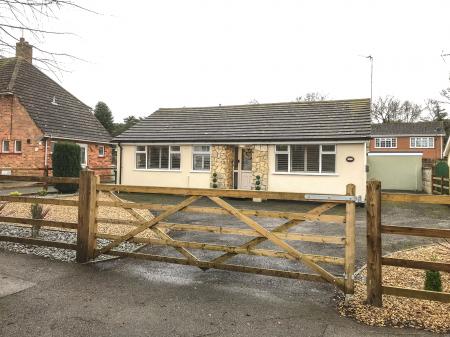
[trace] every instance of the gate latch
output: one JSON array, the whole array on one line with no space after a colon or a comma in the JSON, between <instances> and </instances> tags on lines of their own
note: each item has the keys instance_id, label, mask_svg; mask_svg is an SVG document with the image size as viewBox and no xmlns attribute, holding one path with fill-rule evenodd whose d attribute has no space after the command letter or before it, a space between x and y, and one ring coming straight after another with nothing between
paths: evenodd
<instances>
[{"instance_id":1,"label":"gate latch","mask_svg":"<svg viewBox=\"0 0 450 337\"><path fill-rule=\"evenodd\" d=\"M320 200L339 201L353 201L357 202L360 198L361 197L358 198L355 196L335 195L321 194L305 194L305 199L310 200Z\"/></svg>"}]
</instances>

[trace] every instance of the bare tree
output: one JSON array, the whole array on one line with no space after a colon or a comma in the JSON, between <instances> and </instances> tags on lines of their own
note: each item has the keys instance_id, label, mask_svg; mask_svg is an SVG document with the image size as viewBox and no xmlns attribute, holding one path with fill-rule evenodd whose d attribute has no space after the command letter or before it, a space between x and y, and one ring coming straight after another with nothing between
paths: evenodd
<instances>
[{"instance_id":1,"label":"bare tree","mask_svg":"<svg viewBox=\"0 0 450 337\"><path fill-rule=\"evenodd\" d=\"M427 111L427 116L425 116L424 120L441 121L445 121L448 117L448 113L447 113L445 108L442 107L442 102L439 101L434 99L428 99L426 102L425 109L423 110Z\"/></svg>"},{"instance_id":2,"label":"bare tree","mask_svg":"<svg viewBox=\"0 0 450 337\"><path fill-rule=\"evenodd\" d=\"M420 117L423 110L421 106L417 104L411 102L407 100L402 102L398 99L391 96L386 96L385 98L379 97L377 101L372 104L372 119L376 122L380 123L401 122L413 122L417 121Z\"/></svg>"},{"instance_id":3,"label":"bare tree","mask_svg":"<svg viewBox=\"0 0 450 337\"><path fill-rule=\"evenodd\" d=\"M70 35L73 33L58 31L54 31L45 29L45 23L57 18L57 13L64 8L70 7L79 9L83 11L94 12L78 4L76 1L66 0L0 0L0 55L10 54L14 53L15 45L26 31L33 41L33 46L36 54L33 58L37 63L38 66L54 73L63 71L58 62L62 58L78 58L63 51L55 51L49 50L42 46L46 37L50 35Z\"/></svg>"},{"instance_id":4,"label":"bare tree","mask_svg":"<svg viewBox=\"0 0 450 337\"><path fill-rule=\"evenodd\" d=\"M308 93L307 93L303 96L298 96L296 99L297 102L307 102L318 101L322 101L327 99L327 95L322 94L318 92L310 92Z\"/></svg>"}]
</instances>

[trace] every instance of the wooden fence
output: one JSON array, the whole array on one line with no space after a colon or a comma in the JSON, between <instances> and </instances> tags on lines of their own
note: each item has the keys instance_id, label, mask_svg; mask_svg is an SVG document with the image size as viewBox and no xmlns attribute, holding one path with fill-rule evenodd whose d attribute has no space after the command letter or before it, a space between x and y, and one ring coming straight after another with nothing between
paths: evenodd
<instances>
[{"instance_id":1,"label":"wooden fence","mask_svg":"<svg viewBox=\"0 0 450 337\"><path fill-rule=\"evenodd\" d=\"M432 179L432 192L433 194L442 195L446 195L450 194L449 192L450 180L449 178L443 177L433 176Z\"/></svg>"},{"instance_id":2,"label":"wooden fence","mask_svg":"<svg viewBox=\"0 0 450 337\"><path fill-rule=\"evenodd\" d=\"M409 268L450 272L450 264L446 263L393 258L382 256L382 234L418 236L425 237L450 239L450 229L423 228L403 226L384 225L381 220L382 208L382 201L416 203L424 203L450 205L450 196L410 194L381 193L381 183L378 181L369 181L367 184L367 203L366 207L367 211L367 300L369 304L382 307L382 294L408 297L440 301L446 302L450 302L450 293L430 291L390 286L384 286L382 283L382 265L395 266Z\"/></svg>"},{"instance_id":3,"label":"wooden fence","mask_svg":"<svg viewBox=\"0 0 450 337\"><path fill-rule=\"evenodd\" d=\"M84 220L79 218L77 222L67 222L46 220L42 220L20 217L3 216L0 211L0 224L10 223L15 224L21 224L30 227L34 226L73 229L79 230L79 228L85 227ZM79 207L79 201L73 200L65 200L57 198L39 198L27 196L0 196L0 206L14 202L18 203L54 205L75 207ZM78 245L65 242L44 240L40 238L7 236L5 235L0 235L0 241L4 241L41 246L55 247L64 249L79 250ZM48 184L79 184L80 179L76 178L67 178L36 176L12 176L0 175L0 181L17 181L34 182Z\"/></svg>"},{"instance_id":4,"label":"wooden fence","mask_svg":"<svg viewBox=\"0 0 450 337\"><path fill-rule=\"evenodd\" d=\"M25 172L25 174L31 173L31 175L35 177L34 172L42 172L42 176L46 177L51 176L51 172L54 168L46 166L48 167L0 167L0 173L6 171L10 171L12 176L21 176L17 173L21 173ZM116 166L112 166L98 167L87 167L87 169L97 172L101 171L99 175L102 183L113 183L113 184L117 183L117 171ZM44 182L43 184L45 191L47 188L47 183Z\"/></svg>"},{"instance_id":5,"label":"wooden fence","mask_svg":"<svg viewBox=\"0 0 450 337\"><path fill-rule=\"evenodd\" d=\"M50 246L77 250L77 262L87 262L103 254L117 256L195 266L203 269L217 269L332 283L349 295L354 292L353 276L355 267L355 185L347 185L346 195L324 195L297 193L211 189L150 187L102 184L92 171L82 171L80 179L43 177L9 177L17 180L56 183L79 183L79 201L57 199L8 196L0 196L0 201L21 202L61 205L78 207L78 223L59 222L18 218L0 217L1 222L17 223L77 229L77 245L36 239L1 236L0 240ZM254 209L243 209L234 207L225 198L254 198L308 202L314 207L306 212L294 212ZM256 267L225 262L238 254L284 259L305 265L315 273L303 273L295 271ZM205 225L167 222L167 218L177 212L184 212L217 215L231 215L250 228L238 228L231 226ZM221 240L228 235L254 237L241 245L223 245L201 242L176 240L170 236L168 230L172 231L194 232L221 235ZM115 192L128 192L175 195L186 197L183 201L176 204L165 204L125 202L116 196ZM287 232L304 221L317 221L342 227L343 236L316 235ZM126 252L116 249L124 241L147 245L155 245L172 247L184 257L163 256L137 252ZM343 246L344 256L333 256L306 254L294 247L290 242L301 241ZM99 218L98 207L118 207L124 209L134 220ZM107 224L120 224L131 227L129 232L123 235L115 235L96 232L98 223ZM285 219L285 222L270 230L256 221L254 217ZM200 259L188 249L220 252L224 254L210 260ZM345 215L324 214L338 205L345 205ZM344 269L342 273L334 274L324 268L322 264L340 266ZM191 205L202 198L207 198L219 207ZM149 219L145 218L135 209L142 209L160 212ZM256 247L264 242L271 242L278 250ZM100 192L110 194L112 201L99 200ZM102 247L97 247L97 239L108 239L110 243ZM137 235L148 230L152 233L150 238ZM0 180L8 180L6 176L0 176Z\"/></svg>"}]
</instances>

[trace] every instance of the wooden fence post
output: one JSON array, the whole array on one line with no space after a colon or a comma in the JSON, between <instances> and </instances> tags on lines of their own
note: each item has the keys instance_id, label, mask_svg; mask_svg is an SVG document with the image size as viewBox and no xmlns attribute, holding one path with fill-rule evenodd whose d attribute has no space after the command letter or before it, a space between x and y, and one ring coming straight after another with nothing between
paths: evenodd
<instances>
[{"instance_id":1,"label":"wooden fence post","mask_svg":"<svg viewBox=\"0 0 450 337\"><path fill-rule=\"evenodd\" d=\"M80 263L86 262L94 258L94 254L96 246L96 237L95 239L96 229L97 203L97 185L99 177L95 176L95 172L90 170L82 170L80 174L79 185L79 195L78 218L77 241L77 246L76 261Z\"/></svg>"},{"instance_id":2,"label":"wooden fence post","mask_svg":"<svg viewBox=\"0 0 450 337\"><path fill-rule=\"evenodd\" d=\"M355 219L356 207L355 200L351 201L347 201L346 206L346 217L345 234L346 238L345 245L345 282L344 291L346 295L354 294L354 280L353 280L355 269ZM356 196L355 189L355 184L348 184L346 187L346 196Z\"/></svg>"},{"instance_id":3,"label":"wooden fence post","mask_svg":"<svg viewBox=\"0 0 450 337\"><path fill-rule=\"evenodd\" d=\"M44 168L44 177L48 177L49 175L48 165L47 164ZM48 191L48 182L45 182L43 188L43 190Z\"/></svg>"},{"instance_id":4,"label":"wooden fence post","mask_svg":"<svg viewBox=\"0 0 450 337\"><path fill-rule=\"evenodd\" d=\"M381 181L367 181L367 191L366 195L367 201L366 210L367 208L367 277L366 281L367 289L367 300L368 304L380 307L382 306L382 268L381 259L382 255L381 236Z\"/></svg>"}]
</instances>

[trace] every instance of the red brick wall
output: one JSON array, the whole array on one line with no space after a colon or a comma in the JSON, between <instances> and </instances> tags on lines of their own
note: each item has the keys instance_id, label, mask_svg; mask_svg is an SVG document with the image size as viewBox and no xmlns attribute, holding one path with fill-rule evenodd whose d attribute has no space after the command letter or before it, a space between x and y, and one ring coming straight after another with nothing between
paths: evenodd
<instances>
[{"instance_id":1,"label":"red brick wall","mask_svg":"<svg viewBox=\"0 0 450 337\"><path fill-rule=\"evenodd\" d=\"M375 148L375 140L373 137L370 141L370 152L419 152L423 153L423 159L434 159L432 160L440 159L443 148L443 137L441 136L434 137L435 139L434 144L434 148L426 149L414 148L410 148L410 137L392 137L386 136L386 138L397 138L397 148L393 149L385 148Z\"/></svg>"},{"instance_id":2,"label":"red brick wall","mask_svg":"<svg viewBox=\"0 0 450 337\"><path fill-rule=\"evenodd\" d=\"M0 96L0 145L3 140L10 140L10 144L9 153L2 153L2 148L0 147L0 168L44 168L45 162L45 140L42 140L43 134L30 117L23 106L19 102L18 98L10 95ZM112 147L105 144L105 155L100 158L98 150L99 145L94 143L88 143L88 164L89 168L104 167L111 166L112 162ZM22 140L22 153L14 153L14 140ZM42 175L43 171L32 171L13 171L13 174L23 174ZM51 142L59 140L48 140L48 166L51 167ZM110 170L97 171L100 174L109 174Z\"/></svg>"},{"instance_id":3,"label":"red brick wall","mask_svg":"<svg viewBox=\"0 0 450 337\"><path fill-rule=\"evenodd\" d=\"M3 153L0 147L0 167L40 168L44 168L44 142L41 141L43 134L39 128L35 124L29 116L25 109L16 97L9 95L0 96L0 143L4 140L10 140L9 153ZM14 140L22 140L22 153L14 153ZM30 173L29 172L21 171L20 174ZM32 171L36 173L39 171Z\"/></svg>"}]
</instances>

